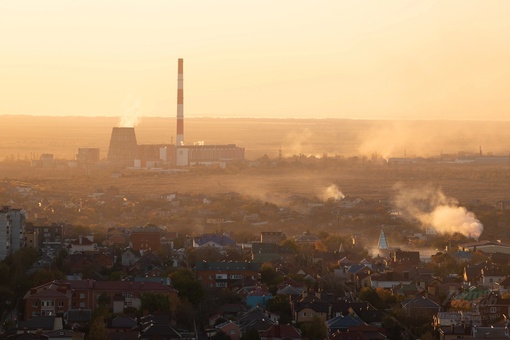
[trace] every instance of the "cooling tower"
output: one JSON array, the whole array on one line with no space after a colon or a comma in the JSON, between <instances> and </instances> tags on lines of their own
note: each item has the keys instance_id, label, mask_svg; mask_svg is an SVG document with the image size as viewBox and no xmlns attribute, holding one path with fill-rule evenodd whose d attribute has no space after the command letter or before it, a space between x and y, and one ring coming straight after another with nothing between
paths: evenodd
<instances>
[{"instance_id":1,"label":"cooling tower","mask_svg":"<svg viewBox=\"0 0 510 340\"><path fill-rule=\"evenodd\" d=\"M137 142L134 127L114 127L112 131L108 153L107 160L117 165L132 166L134 165L134 160L137 154Z\"/></svg>"},{"instance_id":2,"label":"cooling tower","mask_svg":"<svg viewBox=\"0 0 510 340\"><path fill-rule=\"evenodd\" d=\"M184 129L183 106L183 59L178 59L178 78L177 101L177 124L176 145L178 146L184 144Z\"/></svg>"}]
</instances>

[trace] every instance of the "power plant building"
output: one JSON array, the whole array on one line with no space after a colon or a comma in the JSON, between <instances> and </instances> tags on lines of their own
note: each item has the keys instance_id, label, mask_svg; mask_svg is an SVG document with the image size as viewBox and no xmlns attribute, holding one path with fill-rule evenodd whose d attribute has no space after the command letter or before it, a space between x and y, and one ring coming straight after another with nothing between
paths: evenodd
<instances>
[{"instance_id":1,"label":"power plant building","mask_svg":"<svg viewBox=\"0 0 510 340\"><path fill-rule=\"evenodd\" d=\"M100 149L98 148L79 148L76 156L76 160L81 164L90 164L99 162L100 158Z\"/></svg>"},{"instance_id":2,"label":"power plant building","mask_svg":"<svg viewBox=\"0 0 510 340\"><path fill-rule=\"evenodd\" d=\"M130 166L134 166L134 161L137 156L137 147L138 147L135 133L135 129L132 127L114 127L112 130L107 159L109 162L115 165Z\"/></svg>"},{"instance_id":3,"label":"power plant building","mask_svg":"<svg viewBox=\"0 0 510 340\"><path fill-rule=\"evenodd\" d=\"M177 147L177 157L176 162L177 166L208 165L237 160L244 160L245 154L245 149L237 146L234 144L229 144L225 145L193 145L181 147Z\"/></svg>"},{"instance_id":4,"label":"power plant building","mask_svg":"<svg viewBox=\"0 0 510 340\"><path fill-rule=\"evenodd\" d=\"M223 166L226 162L238 160L244 160L245 154L245 149L232 144L216 145L185 145L184 140L183 87L183 59L178 59L177 105L176 126L176 140L175 144L146 144L138 145L137 142L134 128L113 127L111 136L107 159L112 165L140 168L146 168L203 165L219 164ZM84 151L82 158L87 157Z\"/></svg>"}]
</instances>

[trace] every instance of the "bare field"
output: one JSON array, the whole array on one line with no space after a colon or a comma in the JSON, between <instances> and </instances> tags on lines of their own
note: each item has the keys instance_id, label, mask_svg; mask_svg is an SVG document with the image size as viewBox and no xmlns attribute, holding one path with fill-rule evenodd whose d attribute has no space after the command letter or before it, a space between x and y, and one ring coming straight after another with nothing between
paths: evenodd
<instances>
[{"instance_id":1,"label":"bare field","mask_svg":"<svg viewBox=\"0 0 510 340\"><path fill-rule=\"evenodd\" d=\"M111 186L118 187L123 194L157 195L176 192L200 194L211 194L235 192L251 197L255 197L278 204L285 205L289 196L298 195L310 198L322 196L327 187L335 185L347 196L378 200L391 200L395 193L397 184L410 188L421 188L430 187L441 190L444 194L466 204L474 203L478 200L489 205L509 198L510 186L510 164L502 165L448 164L398 165L381 164L368 166L362 165L304 169L297 165L290 167L230 169L224 172L204 169L192 169L188 172L176 173L155 173L143 171L122 171L123 176L118 178L111 177L112 170L102 169L43 169L27 168L23 170L15 169L1 168L2 179L16 179L36 184L54 194L79 196L92 193L95 189L105 189Z\"/></svg>"}]
</instances>

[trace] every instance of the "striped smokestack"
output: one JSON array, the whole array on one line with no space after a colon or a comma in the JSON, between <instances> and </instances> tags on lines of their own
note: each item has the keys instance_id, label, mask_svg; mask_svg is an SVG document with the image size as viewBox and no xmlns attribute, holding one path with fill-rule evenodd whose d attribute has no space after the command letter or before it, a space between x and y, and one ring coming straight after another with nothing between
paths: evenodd
<instances>
[{"instance_id":1,"label":"striped smokestack","mask_svg":"<svg viewBox=\"0 0 510 340\"><path fill-rule=\"evenodd\" d=\"M178 61L178 78L177 101L177 128L176 141L176 145L184 145L184 136L183 105L183 60L181 57Z\"/></svg>"}]
</instances>

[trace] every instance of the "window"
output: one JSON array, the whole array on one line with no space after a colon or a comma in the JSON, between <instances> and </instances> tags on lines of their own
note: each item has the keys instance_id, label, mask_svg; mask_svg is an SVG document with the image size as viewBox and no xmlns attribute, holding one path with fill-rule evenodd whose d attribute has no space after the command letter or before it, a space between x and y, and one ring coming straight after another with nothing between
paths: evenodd
<instances>
[{"instance_id":1,"label":"window","mask_svg":"<svg viewBox=\"0 0 510 340\"><path fill-rule=\"evenodd\" d=\"M490 307L490 313L496 313L496 307Z\"/></svg>"},{"instance_id":2,"label":"window","mask_svg":"<svg viewBox=\"0 0 510 340\"><path fill-rule=\"evenodd\" d=\"M82 301L79 305L80 308L85 308L85 303L83 302Z\"/></svg>"},{"instance_id":3,"label":"window","mask_svg":"<svg viewBox=\"0 0 510 340\"><path fill-rule=\"evenodd\" d=\"M59 301L58 303L58 307L64 307L64 302L63 301Z\"/></svg>"},{"instance_id":4,"label":"window","mask_svg":"<svg viewBox=\"0 0 510 340\"><path fill-rule=\"evenodd\" d=\"M54 301L48 300L44 301L42 301L41 304L42 307L53 307L54 305Z\"/></svg>"},{"instance_id":5,"label":"window","mask_svg":"<svg viewBox=\"0 0 510 340\"><path fill-rule=\"evenodd\" d=\"M38 307L38 301L33 301L32 303L32 307Z\"/></svg>"},{"instance_id":6,"label":"window","mask_svg":"<svg viewBox=\"0 0 510 340\"><path fill-rule=\"evenodd\" d=\"M84 299L85 298L85 294L84 293L80 293L79 297L80 299Z\"/></svg>"},{"instance_id":7,"label":"window","mask_svg":"<svg viewBox=\"0 0 510 340\"><path fill-rule=\"evenodd\" d=\"M235 335L233 334L237 334L236 333L235 329L231 329L230 332L230 334Z\"/></svg>"},{"instance_id":8,"label":"window","mask_svg":"<svg viewBox=\"0 0 510 340\"><path fill-rule=\"evenodd\" d=\"M302 312L302 317L306 317L307 315L307 313L306 312Z\"/></svg>"},{"instance_id":9,"label":"window","mask_svg":"<svg viewBox=\"0 0 510 340\"><path fill-rule=\"evenodd\" d=\"M311 312L310 315L310 317L314 317L314 312Z\"/></svg>"}]
</instances>

